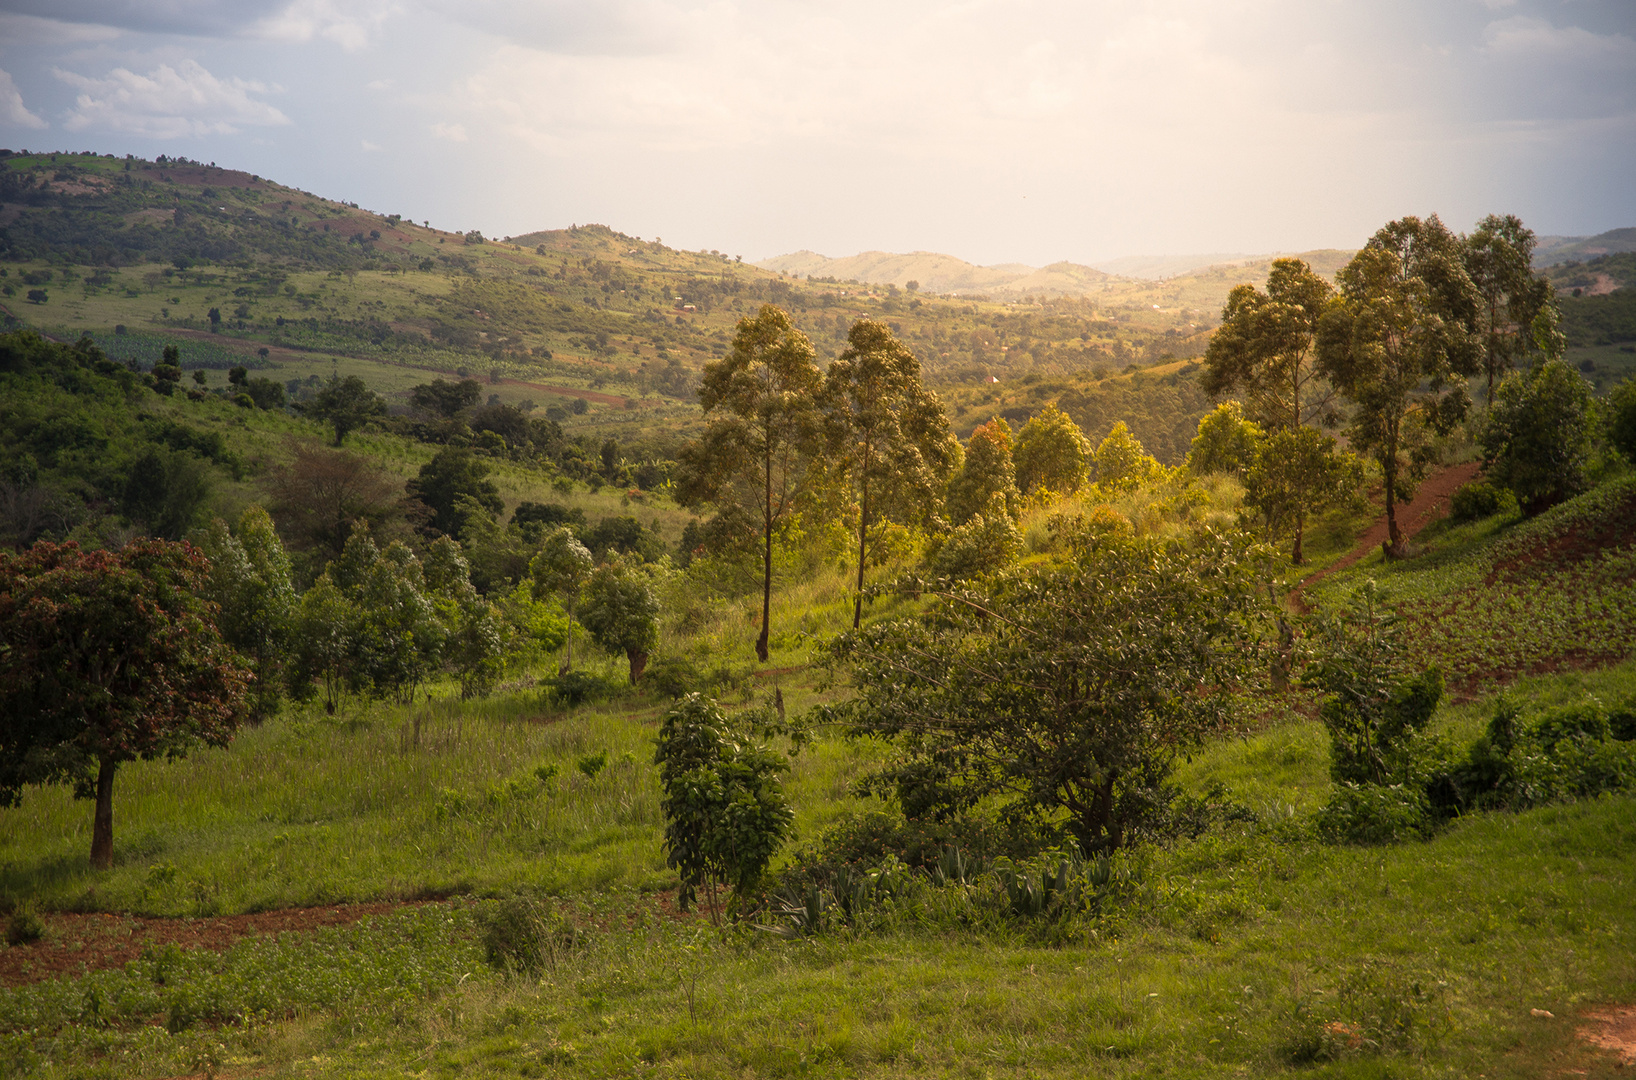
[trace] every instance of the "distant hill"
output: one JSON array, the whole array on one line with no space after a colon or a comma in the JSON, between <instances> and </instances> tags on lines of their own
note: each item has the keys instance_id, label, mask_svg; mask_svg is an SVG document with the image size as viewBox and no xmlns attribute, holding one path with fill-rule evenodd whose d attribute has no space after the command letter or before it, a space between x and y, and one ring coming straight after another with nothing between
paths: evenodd
<instances>
[{"instance_id":1,"label":"distant hill","mask_svg":"<svg viewBox=\"0 0 1636 1080\"><path fill-rule=\"evenodd\" d=\"M952 295L983 295L995 298L1086 296L1142 281L1172 281L1197 278L1263 281L1275 255L1216 254L1172 256L1131 256L1092 266L1063 261L1039 269L1023 264L975 265L950 255L928 252L901 254L874 251L833 259L807 250L759 261L756 267L814 281L907 287L912 281L924 292ZM1331 275L1351 257L1352 252L1323 249L1298 254L1321 273Z\"/></svg>"},{"instance_id":2,"label":"distant hill","mask_svg":"<svg viewBox=\"0 0 1636 1080\"><path fill-rule=\"evenodd\" d=\"M889 284L905 289L914 281L920 290L937 294L1009 296L1034 295L1058 296L1081 295L1109 280L1109 275L1091 267L1065 262L1039 269L1021 264L979 266L951 256L927 251L901 254L873 251L842 258L830 258L807 250L756 262L759 268L818 281L855 282L866 284Z\"/></svg>"},{"instance_id":3,"label":"distant hill","mask_svg":"<svg viewBox=\"0 0 1636 1080\"><path fill-rule=\"evenodd\" d=\"M1534 265L1541 268L1572 261L1579 261L1596 256L1636 252L1636 226L1610 230L1590 237L1546 236L1539 237L1535 252Z\"/></svg>"}]
</instances>

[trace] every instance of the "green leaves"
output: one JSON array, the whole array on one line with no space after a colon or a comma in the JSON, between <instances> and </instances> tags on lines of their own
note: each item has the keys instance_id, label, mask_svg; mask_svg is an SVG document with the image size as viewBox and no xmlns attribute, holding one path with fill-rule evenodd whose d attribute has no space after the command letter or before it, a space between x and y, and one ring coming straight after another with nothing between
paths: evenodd
<instances>
[{"instance_id":1,"label":"green leaves","mask_svg":"<svg viewBox=\"0 0 1636 1080\"><path fill-rule=\"evenodd\" d=\"M1206 532L1187 545L1088 535L1070 565L1014 571L977 590L943 590L923 617L883 623L843 635L831 647L831 662L849 670L856 696L816 714L857 734L891 740L899 753L873 786L895 792L910 817L944 819L984 802L996 812L1060 824L1089 852L1112 849L1159 823L1168 797L1164 787L1175 756L1229 716L1227 689L1255 665L1258 604L1251 552Z\"/></svg>"},{"instance_id":2,"label":"green leaves","mask_svg":"<svg viewBox=\"0 0 1636 1080\"><path fill-rule=\"evenodd\" d=\"M678 871L681 881L680 905L685 909L701 885L729 886L734 890L728 913L736 915L760 886L762 876L792 826L793 818L777 775L789 768L784 757L766 746L751 743L714 701L696 693L688 695L667 712L657 739L655 763L660 766L667 864Z\"/></svg>"},{"instance_id":3,"label":"green leaves","mask_svg":"<svg viewBox=\"0 0 1636 1080\"><path fill-rule=\"evenodd\" d=\"M1481 435L1485 472L1493 481L1513 491L1527 514L1534 515L1565 498L1581 493L1590 485L1587 473L1593 448L1594 418L1591 386L1563 360L1548 360L1525 374L1508 376L1499 386Z\"/></svg>"}]
</instances>

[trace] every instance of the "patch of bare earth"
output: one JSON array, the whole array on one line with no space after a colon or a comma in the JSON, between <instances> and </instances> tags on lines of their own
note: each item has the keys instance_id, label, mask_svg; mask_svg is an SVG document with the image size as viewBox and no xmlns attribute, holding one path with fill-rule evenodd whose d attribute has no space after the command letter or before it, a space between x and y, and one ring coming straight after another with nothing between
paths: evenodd
<instances>
[{"instance_id":1,"label":"patch of bare earth","mask_svg":"<svg viewBox=\"0 0 1636 1080\"><path fill-rule=\"evenodd\" d=\"M1583 1015L1588 1024L1577 1031L1579 1039L1601 1049L1619 1055L1621 1067L1636 1065L1636 1006L1615 1006Z\"/></svg>"},{"instance_id":2,"label":"patch of bare earth","mask_svg":"<svg viewBox=\"0 0 1636 1080\"><path fill-rule=\"evenodd\" d=\"M1412 502L1398 504L1397 519L1400 532L1406 542L1446 514L1454 493L1476 476L1480 468L1479 463L1471 462L1448 467L1433 474L1419 485ZM1352 566L1372 552L1381 548L1389 536L1389 524L1383 513L1361 536L1353 549L1335 562L1303 580L1291 596L1291 603L1300 611L1308 610L1302 595L1305 589L1328 576Z\"/></svg>"},{"instance_id":3,"label":"patch of bare earth","mask_svg":"<svg viewBox=\"0 0 1636 1080\"><path fill-rule=\"evenodd\" d=\"M198 918L166 918L103 914L52 913L40 915L46 931L41 941L0 950L0 985L12 987L64 976L77 976L88 970L116 968L140 957L145 949L171 944L222 951L246 936L307 931L326 926L347 925L372 915L385 914L405 905L394 901L271 911L247 915Z\"/></svg>"}]
</instances>

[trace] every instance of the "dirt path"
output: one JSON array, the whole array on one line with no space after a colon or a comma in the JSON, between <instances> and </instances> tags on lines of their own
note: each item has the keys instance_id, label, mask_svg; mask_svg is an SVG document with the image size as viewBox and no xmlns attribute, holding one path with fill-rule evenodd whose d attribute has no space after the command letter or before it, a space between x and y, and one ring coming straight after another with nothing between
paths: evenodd
<instances>
[{"instance_id":1,"label":"dirt path","mask_svg":"<svg viewBox=\"0 0 1636 1080\"><path fill-rule=\"evenodd\" d=\"M1405 539L1411 539L1430 524L1446 515L1453 494L1477 475L1481 465L1473 462L1448 467L1429 476L1419 487L1412 503L1398 505L1398 526ZM1304 579L1291 594L1290 602L1299 611L1307 610L1302 594L1307 588L1331 574L1352 566L1386 542L1389 536L1387 519L1383 513L1360 538L1354 549L1329 566Z\"/></svg>"},{"instance_id":2,"label":"dirt path","mask_svg":"<svg viewBox=\"0 0 1636 1080\"><path fill-rule=\"evenodd\" d=\"M348 925L369 916L384 914L406 906L399 901L280 910L246 915L200 918L168 918L102 914L50 913L39 916L46 930L42 940L0 950L0 986L14 987L66 975L75 976L86 970L120 967L137 958L147 948L169 944L220 951L247 936L311 930L327 926Z\"/></svg>"}]
</instances>

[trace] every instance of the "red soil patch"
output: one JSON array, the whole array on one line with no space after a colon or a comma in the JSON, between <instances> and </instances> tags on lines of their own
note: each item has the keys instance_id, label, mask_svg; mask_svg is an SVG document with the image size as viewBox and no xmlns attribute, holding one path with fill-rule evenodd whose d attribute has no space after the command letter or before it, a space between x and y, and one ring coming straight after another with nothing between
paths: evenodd
<instances>
[{"instance_id":1,"label":"red soil patch","mask_svg":"<svg viewBox=\"0 0 1636 1080\"><path fill-rule=\"evenodd\" d=\"M1444 515L1454 493L1476 476L1481 467L1476 463L1467 463L1449 467L1431 475L1420 485L1412 502L1399 504L1397 508L1398 527L1405 540L1410 539ZM1389 538L1389 528L1384 512L1362 535L1354 549L1331 565L1304 579L1291 595L1291 603L1300 611L1308 610L1301 594L1306 588L1329 575L1351 566L1382 546Z\"/></svg>"},{"instance_id":2,"label":"red soil patch","mask_svg":"<svg viewBox=\"0 0 1636 1080\"><path fill-rule=\"evenodd\" d=\"M1620 1067L1636 1064L1636 1006L1615 1006L1595 1012L1587 1013L1583 1017L1592 1024L1579 1029L1577 1033L1580 1039L1602 1049L1618 1055Z\"/></svg>"},{"instance_id":3,"label":"red soil patch","mask_svg":"<svg viewBox=\"0 0 1636 1080\"><path fill-rule=\"evenodd\" d=\"M405 905L391 901L264 912L248 915L202 918L170 918L68 913L40 915L47 931L41 941L0 950L0 985L13 987L63 976L77 976L88 970L120 967L139 957L146 948L171 944L222 951L246 936L305 931L327 926L348 925L369 916L387 913Z\"/></svg>"}]
</instances>

